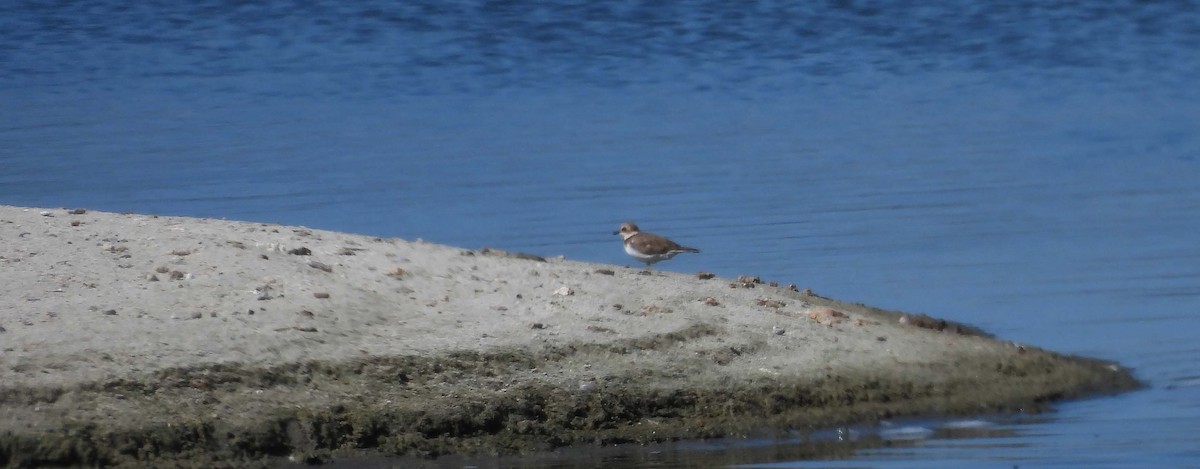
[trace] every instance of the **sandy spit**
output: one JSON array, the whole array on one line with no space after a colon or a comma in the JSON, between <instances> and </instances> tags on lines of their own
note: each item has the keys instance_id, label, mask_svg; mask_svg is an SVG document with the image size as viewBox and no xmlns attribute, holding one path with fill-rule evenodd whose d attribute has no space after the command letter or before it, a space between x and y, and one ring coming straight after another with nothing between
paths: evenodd
<instances>
[{"instance_id":1,"label":"sandy spit","mask_svg":"<svg viewBox=\"0 0 1200 469\"><path fill-rule=\"evenodd\" d=\"M1140 386L1127 370L1115 364L1059 354L992 338L977 330L936 319L834 301L803 290L749 277L736 279L658 272L646 276L640 269L270 224L62 209L0 206L0 462L10 467L55 464L121 465L271 465L285 457L314 463L344 456L526 452L579 443L643 442L824 427L910 415L953 415L1043 410L1054 400L1118 392Z\"/></svg>"}]
</instances>

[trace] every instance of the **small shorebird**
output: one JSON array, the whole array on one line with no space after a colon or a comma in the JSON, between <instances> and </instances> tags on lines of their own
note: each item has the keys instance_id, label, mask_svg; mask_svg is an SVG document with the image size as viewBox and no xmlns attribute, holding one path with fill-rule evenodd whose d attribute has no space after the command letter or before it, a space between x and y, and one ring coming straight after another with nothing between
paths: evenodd
<instances>
[{"instance_id":1,"label":"small shorebird","mask_svg":"<svg viewBox=\"0 0 1200 469\"><path fill-rule=\"evenodd\" d=\"M613 233L615 235L619 234L623 237L624 249L628 255L646 264L647 270L650 270L650 266L657 262L669 259L682 252L699 253L698 249L682 246L675 242L668 239L651 233L641 232L636 224L629 222L622 224L618 230Z\"/></svg>"}]
</instances>

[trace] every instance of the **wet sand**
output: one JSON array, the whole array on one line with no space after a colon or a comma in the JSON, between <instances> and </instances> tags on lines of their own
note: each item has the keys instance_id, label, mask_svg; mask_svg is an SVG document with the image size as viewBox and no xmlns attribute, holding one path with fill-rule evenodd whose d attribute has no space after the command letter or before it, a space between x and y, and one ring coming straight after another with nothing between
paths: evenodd
<instances>
[{"instance_id":1,"label":"wet sand","mask_svg":"<svg viewBox=\"0 0 1200 469\"><path fill-rule=\"evenodd\" d=\"M1139 386L1129 371L1115 364L1059 354L992 338L981 331L936 319L834 301L804 290L802 279L727 279L624 267L269 224L75 210L0 206L0 407L0 460L13 467L47 464L272 465L282 457L315 462L340 457L528 452L581 443L597 444L757 434L915 415L955 415L1044 410L1055 400L1119 392Z\"/></svg>"}]
</instances>

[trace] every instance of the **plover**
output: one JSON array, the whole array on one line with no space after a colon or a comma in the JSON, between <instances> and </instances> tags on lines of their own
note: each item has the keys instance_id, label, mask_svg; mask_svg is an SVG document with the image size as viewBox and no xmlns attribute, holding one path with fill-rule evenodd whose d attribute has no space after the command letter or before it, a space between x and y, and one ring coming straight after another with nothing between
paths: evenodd
<instances>
[{"instance_id":1,"label":"plover","mask_svg":"<svg viewBox=\"0 0 1200 469\"><path fill-rule=\"evenodd\" d=\"M613 234L622 236L625 252L632 257L646 264L647 271L653 263L669 259L680 253L700 253L698 249L682 246L675 242L663 237L650 233L640 231L637 225L631 222L625 222Z\"/></svg>"}]
</instances>

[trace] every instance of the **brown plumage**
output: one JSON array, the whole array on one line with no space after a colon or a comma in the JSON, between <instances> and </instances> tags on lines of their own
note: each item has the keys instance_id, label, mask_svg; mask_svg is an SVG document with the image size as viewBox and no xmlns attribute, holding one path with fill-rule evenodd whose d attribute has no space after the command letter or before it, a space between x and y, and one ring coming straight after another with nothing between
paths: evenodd
<instances>
[{"instance_id":1,"label":"brown plumage","mask_svg":"<svg viewBox=\"0 0 1200 469\"><path fill-rule=\"evenodd\" d=\"M646 264L648 270L653 263L669 259L680 253L700 253L698 249L681 245L669 239L647 232L641 232L637 225L627 221L613 234L622 236L626 253L632 257Z\"/></svg>"}]
</instances>

